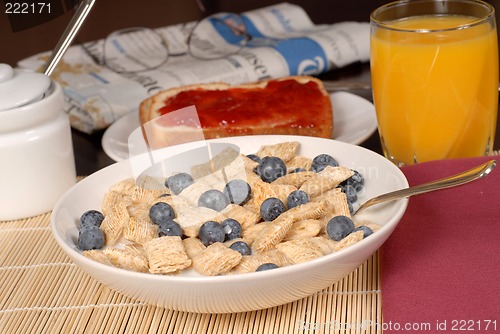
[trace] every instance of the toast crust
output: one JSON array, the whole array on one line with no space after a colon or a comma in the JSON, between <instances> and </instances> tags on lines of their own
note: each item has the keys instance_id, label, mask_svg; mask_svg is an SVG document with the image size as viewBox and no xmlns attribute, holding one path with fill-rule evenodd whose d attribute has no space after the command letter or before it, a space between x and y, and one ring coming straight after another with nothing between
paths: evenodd
<instances>
[{"instance_id":1,"label":"toast crust","mask_svg":"<svg viewBox=\"0 0 500 334\"><path fill-rule=\"evenodd\" d=\"M321 80L310 76L290 76L277 79L273 79L238 85L231 85L224 83L193 84L164 90L142 101L139 107L139 116L144 136L149 145L154 149L196 140L245 135L258 135L273 134L313 136L331 138L333 130L333 112L329 94L325 89ZM196 105L202 128L202 133L199 127L180 125L166 125L164 119L162 124L161 118L166 102L176 98L183 92L201 92L215 94L226 91L233 92L245 98L253 92L265 93L265 110L258 108L246 110L247 116L222 110L216 113L204 110L202 105ZM277 95L270 87L286 80L300 84L289 88L282 88ZM296 87L308 85L308 91L313 91L315 97L314 101L307 100L308 96L301 97L302 91ZM280 111L279 115L273 114L274 107ZM179 107L186 107L190 105L183 105Z\"/></svg>"}]
</instances>

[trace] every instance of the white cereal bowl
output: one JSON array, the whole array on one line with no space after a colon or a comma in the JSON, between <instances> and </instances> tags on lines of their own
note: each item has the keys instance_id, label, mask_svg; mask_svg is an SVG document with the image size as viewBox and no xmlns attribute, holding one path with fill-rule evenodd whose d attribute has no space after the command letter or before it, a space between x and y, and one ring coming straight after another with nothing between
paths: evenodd
<instances>
[{"instance_id":1,"label":"white cereal bowl","mask_svg":"<svg viewBox=\"0 0 500 334\"><path fill-rule=\"evenodd\" d=\"M202 313L226 313L250 311L277 306L303 298L330 286L343 278L369 258L387 239L395 228L406 209L408 200L404 199L372 207L361 213L359 218L370 220L384 226L369 237L345 249L305 263L254 273L209 277L186 275L167 276L134 272L105 265L84 257L75 245L77 240L79 219L82 213L90 209L100 209L103 196L110 186L126 178L136 175L130 159L107 167L85 178L68 191L56 205L52 215L51 224L54 237L60 246L74 262L90 275L102 283L121 293L149 304L160 306L175 310ZM365 190L360 194L359 203L376 195L409 186L405 177L398 168L382 156L361 147L329 139L294 136L267 136L232 137L206 141L210 143L230 143L238 146L243 154L255 153L261 145L290 141L300 141L300 154L312 158L317 154L328 153L338 160L341 165L358 170L365 178ZM165 157L190 150L200 146L200 142L185 144L160 150L153 154L157 157Z\"/></svg>"}]
</instances>

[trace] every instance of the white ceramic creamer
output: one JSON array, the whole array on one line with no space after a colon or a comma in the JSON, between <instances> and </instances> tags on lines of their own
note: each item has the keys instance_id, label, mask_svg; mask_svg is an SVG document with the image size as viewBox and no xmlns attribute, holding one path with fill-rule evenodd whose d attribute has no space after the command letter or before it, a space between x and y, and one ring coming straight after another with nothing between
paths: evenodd
<instances>
[{"instance_id":1,"label":"white ceramic creamer","mask_svg":"<svg viewBox=\"0 0 500 334\"><path fill-rule=\"evenodd\" d=\"M50 211L62 194L76 183L76 174L71 133L68 116L63 112L63 94L60 86L43 74L14 69L7 64L0 64L0 221L27 218Z\"/></svg>"}]
</instances>

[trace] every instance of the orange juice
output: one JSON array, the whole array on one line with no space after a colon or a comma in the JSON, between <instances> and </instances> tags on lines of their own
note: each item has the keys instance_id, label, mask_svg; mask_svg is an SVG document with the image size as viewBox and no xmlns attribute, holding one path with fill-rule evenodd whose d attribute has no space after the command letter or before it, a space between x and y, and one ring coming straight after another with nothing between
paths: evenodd
<instances>
[{"instance_id":1,"label":"orange juice","mask_svg":"<svg viewBox=\"0 0 500 334\"><path fill-rule=\"evenodd\" d=\"M371 69L374 99L382 144L386 156L400 165L439 159L479 156L491 153L495 133L498 103L498 53L496 29L494 23L486 22L461 29L449 29L459 26L477 22L477 18L466 16L443 15L439 16L416 16L394 21L387 24L396 30L381 28L372 29L371 42ZM427 30L418 32L417 28Z\"/></svg>"}]
</instances>

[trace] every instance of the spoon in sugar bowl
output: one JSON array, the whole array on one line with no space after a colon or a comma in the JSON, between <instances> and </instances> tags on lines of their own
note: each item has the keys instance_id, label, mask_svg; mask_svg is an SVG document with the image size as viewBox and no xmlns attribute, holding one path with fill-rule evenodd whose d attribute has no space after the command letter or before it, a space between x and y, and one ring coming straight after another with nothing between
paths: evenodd
<instances>
[{"instance_id":1,"label":"spoon in sugar bowl","mask_svg":"<svg viewBox=\"0 0 500 334\"><path fill-rule=\"evenodd\" d=\"M50 76L70 45L72 41L83 24L86 18L90 12L96 0L83 0L78 7L76 12L69 23L63 34L60 38L56 46L52 52L42 72L46 75Z\"/></svg>"},{"instance_id":2,"label":"spoon in sugar bowl","mask_svg":"<svg viewBox=\"0 0 500 334\"><path fill-rule=\"evenodd\" d=\"M371 206L382 203L402 198L406 198L415 195L423 194L429 192L462 185L487 176L496 166L496 160L491 160L466 171L447 177L419 185L383 194L375 197L363 203L353 214L353 216Z\"/></svg>"}]
</instances>

